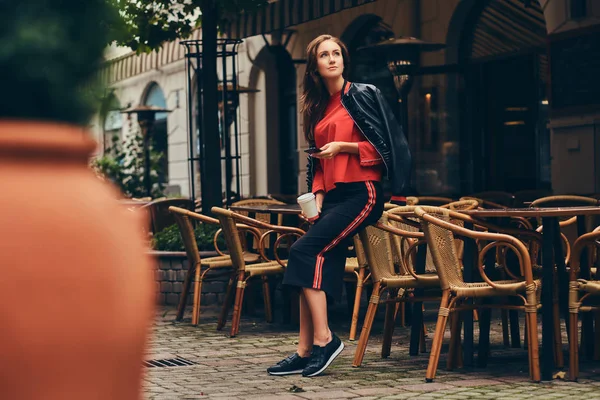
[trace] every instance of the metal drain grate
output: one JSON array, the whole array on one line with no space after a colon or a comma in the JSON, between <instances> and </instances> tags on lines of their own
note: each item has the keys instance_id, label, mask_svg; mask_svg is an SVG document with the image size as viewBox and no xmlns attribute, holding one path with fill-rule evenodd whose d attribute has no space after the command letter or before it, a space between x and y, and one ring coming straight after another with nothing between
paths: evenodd
<instances>
[{"instance_id":1,"label":"metal drain grate","mask_svg":"<svg viewBox=\"0 0 600 400\"><path fill-rule=\"evenodd\" d=\"M179 357L170 359L165 359L145 360L143 363L144 366L148 368L158 368L175 367L179 367L195 365L196 363L192 361Z\"/></svg>"}]
</instances>

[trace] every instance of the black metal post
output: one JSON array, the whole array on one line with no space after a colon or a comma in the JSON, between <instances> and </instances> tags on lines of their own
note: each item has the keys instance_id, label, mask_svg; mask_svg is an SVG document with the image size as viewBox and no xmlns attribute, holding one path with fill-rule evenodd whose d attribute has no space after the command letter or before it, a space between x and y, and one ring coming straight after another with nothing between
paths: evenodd
<instances>
[{"instance_id":1,"label":"black metal post","mask_svg":"<svg viewBox=\"0 0 600 400\"><path fill-rule=\"evenodd\" d=\"M151 169L150 154L149 141L150 143L150 135L149 122L140 123L142 131L143 139L144 163L144 183L146 191L146 196L152 197L152 186L150 170Z\"/></svg>"},{"instance_id":2,"label":"black metal post","mask_svg":"<svg viewBox=\"0 0 600 400\"><path fill-rule=\"evenodd\" d=\"M217 200L218 194L218 205L222 206L222 162L225 161L225 204L230 205L233 176L233 167L232 162L236 162L236 187L240 195L239 150L238 144L239 136L236 108L238 104L238 92L236 63L237 47L242 41L237 39L216 39L216 51L213 65L217 67L217 61L221 59L222 89L218 88L218 78L214 85L217 95L213 101L212 92L207 90L207 73L212 74L212 58L207 51L206 45L209 38L204 31L204 40L189 40L180 42L186 49L186 70L188 77L188 110L190 153L188 160L191 174L190 197L196 199L195 174L199 170L203 213L208 213ZM214 115L208 111L206 102L213 102ZM208 128L213 125L207 119L212 119L216 116L217 124L213 130ZM235 155L233 152L231 140L235 140ZM231 71L228 63L231 58ZM235 130L231 131L232 122ZM214 82L209 80L212 88ZM198 151L194 143L198 143Z\"/></svg>"},{"instance_id":3,"label":"black metal post","mask_svg":"<svg viewBox=\"0 0 600 400\"><path fill-rule=\"evenodd\" d=\"M203 141L203 149L201 149L202 181L202 212L206 215L210 215L212 206L222 206L221 162L218 129L218 99L217 50L217 42L218 32L217 27L218 15L216 2L212 0L202 0L200 6L202 13L202 33L203 37L202 48L203 57L202 68L203 72L202 77L203 98L202 106L203 122L201 134ZM211 179L207 179L209 175Z\"/></svg>"}]
</instances>

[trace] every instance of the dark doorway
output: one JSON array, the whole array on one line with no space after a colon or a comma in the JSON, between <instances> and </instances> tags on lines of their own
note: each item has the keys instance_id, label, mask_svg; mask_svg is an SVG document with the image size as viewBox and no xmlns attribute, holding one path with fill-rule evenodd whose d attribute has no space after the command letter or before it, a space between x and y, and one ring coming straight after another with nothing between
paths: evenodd
<instances>
[{"instance_id":1,"label":"dark doorway","mask_svg":"<svg viewBox=\"0 0 600 400\"><path fill-rule=\"evenodd\" d=\"M274 46L270 49L275 53L278 76L279 124L279 136L280 174L279 178L280 194L285 195L296 195L298 192L298 181L299 167L298 152L297 129L297 103L296 80L296 70L291 57L287 50L281 46Z\"/></svg>"},{"instance_id":2,"label":"dark doorway","mask_svg":"<svg viewBox=\"0 0 600 400\"><path fill-rule=\"evenodd\" d=\"M267 190L269 194L295 196L298 192L298 177L299 171L297 125L297 110L296 69L290 55L282 45L267 45L261 50L253 61L253 71L251 72L250 85L255 87L259 74L264 74L265 103L256 107L264 107L266 118L266 160L255 160L254 162L266 162L266 174ZM254 179L266 179L263 177L257 177Z\"/></svg>"},{"instance_id":3,"label":"dark doorway","mask_svg":"<svg viewBox=\"0 0 600 400\"><path fill-rule=\"evenodd\" d=\"M473 72L470 77L471 82L475 83L473 123L475 132L481 132L474 139L479 142L480 153L476 157L475 170L479 172L478 190L501 190L510 192L537 188L539 179L538 164L538 103L538 81L536 63L537 58L531 54L500 59L472 65Z\"/></svg>"},{"instance_id":4,"label":"dark doorway","mask_svg":"<svg viewBox=\"0 0 600 400\"><path fill-rule=\"evenodd\" d=\"M465 91L465 102L461 120L461 168L462 192L469 193L489 190L514 191L530 189L550 189L550 133L547 127L548 117L546 89L548 85L545 20L539 1L525 2L518 0L464 0L457 6L448 31L447 62L458 64L459 70L464 71Z\"/></svg>"}]
</instances>

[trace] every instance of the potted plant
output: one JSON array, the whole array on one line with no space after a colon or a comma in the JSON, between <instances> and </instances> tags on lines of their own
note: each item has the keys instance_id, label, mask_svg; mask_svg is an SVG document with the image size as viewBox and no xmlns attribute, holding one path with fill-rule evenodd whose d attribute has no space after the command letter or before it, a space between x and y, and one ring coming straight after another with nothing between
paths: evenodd
<instances>
[{"instance_id":1,"label":"potted plant","mask_svg":"<svg viewBox=\"0 0 600 400\"><path fill-rule=\"evenodd\" d=\"M0 198L0 263L2 270L0 281L0 313L3 325L3 338L0 342L0 392L3 398L106 399L131 399L140 397L141 362L153 311L153 287L150 262L143 244L143 223L141 215L129 211L117 203L118 191L96 177L88 164L96 145L85 129L96 108L97 81L105 47L109 41L109 27L119 19L107 0L22 0L0 4L0 66L3 94L0 98L0 186L4 194Z\"/></svg>"}]
</instances>

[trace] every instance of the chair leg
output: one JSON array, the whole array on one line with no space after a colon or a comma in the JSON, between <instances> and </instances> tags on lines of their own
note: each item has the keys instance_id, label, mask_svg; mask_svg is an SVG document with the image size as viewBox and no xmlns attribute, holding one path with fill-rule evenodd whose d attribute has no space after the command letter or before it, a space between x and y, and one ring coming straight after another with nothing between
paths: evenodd
<instances>
[{"instance_id":1,"label":"chair leg","mask_svg":"<svg viewBox=\"0 0 600 400\"><path fill-rule=\"evenodd\" d=\"M445 329L448 317L450 311L448 307L450 299L450 294L448 290L444 290L443 293L438 314L438 318L434 335L426 376L426 382L432 382L435 377L439 360L442 344Z\"/></svg>"},{"instance_id":2,"label":"chair leg","mask_svg":"<svg viewBox=\"0 0 600 400\"><path fill-rule=\"evenodd\" d=\"M239 329L239 326L242 308L242 304L244 291L246 284L244 280L244 272L240 272L238 277L236 291L232 321L232 324L230 332L230 337L235 337Z\"/></svg>"},{"instance_id":3,"label":"chair leg","mask_svg":"<svg viewBox=\"0 0 600 400\"><path fill-rule=\"evenodd\" d=\"M578 377L579 367L579 357L578 353L579 349L578 336L578 313L570 313L570 323L569 327L570 331L569 340L569 379L572 381L577 381Z\"/></svg>"},{"instance_id":4,"label":"chair leg","mask_svg":"<svg viewBox=\"0 0 600 400\"><path fill-rule=\"evenodd\" d=\"M560 312L558 303L553 303L553 312L554 316L553 321L554 335L554 350L555 366L559 368L564 367L564 358L562 348L562 338L560 326Z\"/></svg>"},{"instance_id":5,"label":"chair leg","mask_svg":"<svg viewBox=\"0 0 600 400\"><path fill-rule=\"evenodd\" d=\"M398 302L396 302L395 306L395 310L394 319L396 322L399 311L400 313L400 319L401 319L400 323L402 327L406 327L406 310L405 303L402 299L406 296L406 292L405 289L399 289L398 292L397 296Z\"/></svg>"},{"instance_id":6,"label":"chair leg","mask_svg":"<svg viewBox=\"0 0 600 400\"><path fill-rule=\"evenodd\" d=\"M535 382L541 381L541 376L539 360L539 346L538 335L537 314L537 310L533 310L529 311L526 308L526 322L528 325L527 333L528 331L528 350L530 361L530 373L531 379Z\"/></svg>"},{"instance_id":7,"label":"chair leg","mask_svg":"<svg viewBox=\"0 0 600 400\"><path fill-rule=\"evenodd\" d=\"M236 281L235 279L235 274L233 274L229 281L221 311L217 325L217 330L221 330L225 326L228 314L232 304L235 291L233 288Z\"/></svg>"},{"instance_id":8,"label":"chair leg","mask_svg":"<svg viewBox=\"0 0 600 400\"><path fill-rule=\"evenodd\" d=\"M420 338L419 349L420 353L426 353L426 343L425 339L427 334L427 331L425 323L423 321L422 326L422 328L420 334Z\"/></svg>"},{"instance_id":9,"label":"chair leg","mask_svg":"<svg viewBox=\"0 0 600 400\"><path fill-rule=\"evenodd\" d=\"M528 336L527 325L525 325L524 332L524 341L523 339L524 344L523 345L526 350L528 347Z\"/></svg>"},{"instance_id":10,"label":"chair leg","mask_svg":"<svg viewBox=\"0 0 600 400\"><path fill-rule=\"evenodd\" d=\"M353 367L359 367L362 363L366 349L368 340L379 302L380 288L380 283L378 282L374 284L373 290L373 294L371 295L366 315L364 320L361 334L355 352L353 363Z\"/></svg>"},{"instance_id":11,"label":"chair leg","mask_svg":"<svg viewBox=\"0 0 600 400\"><path fill-rule=\"evenodd\" d=\"M595 321L594 326L595 331L594 350L594 358L592 358L596 361L600 360L600 312L598 311L597 310L594 314Z\"/></svg>"},{"instance_id":12,"label":"chair leg","mask_svg":"<svg viewBox=\"0 0 600 400\"><path fill-rule=\"evenodd\" d=\"M356 285L355 296L351 320L351 325L349 338L350 342L355 340L357 328L360 309L360 305L361 297L363 289L364 272L364 268L361 268L358 275Z\"/></svg>"},{"instance_id":13,"label":"chair leg","mask_svg":"<svg viewBox=\"0 0 600 400\"><path fill-rule=\"evenodd\" d=\"M480 332L479 336L478 357L478 366L483 368L487 366L488 357L490 352L490 336L491 314L491 308L483 308L480 313L479 320L479 328ZM489 302L489 299L484 299L485 304Z\"/></svg>"},{"instance_id":14,"label":"chair leg","mask_svg":"<svg viewBox=\"0 0 600 400\"><path fill-rule=\"evenodd\" d=\"M401 327L406 327L406 303L404 302L402 302L398 304L400 311Z\"/></svg>"},{"instance_id":15,"label":"chair leg","mask_svg":"<svg viewBox=\"0 0 600 400\"><path fill-rule=\"evenodd\" d=\"M452 371L457 365L457 357L459 350L461 339L461 329L462 323L460 320L460 313L454 313L449 317L450 323L450 329L451 335L446 365L447 370Z\"/></svg>"},{"instance_id":16,"label":"chair leg","mask_svg":"<svg viewBox=\"0 0 600 400\"><path fill-rule=\"evenodd\" d=\"M199 322L200 312L201 295L201 291L203 279L204 274L200 275L200 268L196 268L195 281L193 300L192 321L192 326L197 326Z\"/></svg>"},{"instance_id":17,"label":"chair leg","mask_svg":"<svg viewBox=\"0 0 600 400\"><path fill-rule=\"evenodd\" d=\"M391 345L393 334L395 322L395 318L396 303L386 303L386 312L384 326L384 330L382 346L381 355L382 358L386 358L390 355ZM389 299L395 298L397 294L395 290L389 292Z\"/></svg>"},{"instance_id":18,"label":"chair leg","mask_svg":"<svg viewBox=\"0 0 600 400\"><path fill-rule=\"evenodd\" d=\"M264 301L265 319L267 323L272 323L273 319L271 304L270 292L270 288L267 275L262 277L263 285L263 297Z\"/></svg>"},{"instance_id":19,"label":"chair leg","mask_svg":"<svg viewBox=\"0 0 600 400\"><path fill-rule=\"evenodd\" d=\"M511 348L521 348L520 341L520 332L518 312L517 310L509 310L510 329L511 335Z\"/></svg>"},{"instance_id":20,"label":"chair leg","mask_svg":"<svg viewBox=\"0 0 600 400\"><path fill-rule=\"evenodd\" d=\"M194 274L197 266L191 263L185 277L178 307L176 317L176 321L181 321L183 318L187 301L189 294L193 274Z\"/></svg>"},{"instance_id":21,"label":"chair leg","mask_svg":"<svg viewBox=\"0 0 600 400\"><path fill-rule=\"evenodd\" d=\"M506 309L502 309L501 312L502 335L503 337L503 344L506 348L510 346L509 334L508 319L508 312Z\"/></svg>"}]
</instances>

